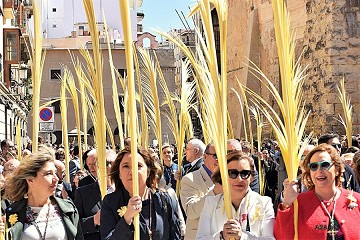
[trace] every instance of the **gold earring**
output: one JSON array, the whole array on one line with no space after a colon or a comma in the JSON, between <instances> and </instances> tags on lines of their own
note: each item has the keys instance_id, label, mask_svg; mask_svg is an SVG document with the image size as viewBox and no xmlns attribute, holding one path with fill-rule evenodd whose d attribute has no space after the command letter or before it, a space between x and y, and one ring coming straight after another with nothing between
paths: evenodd
<instances>
[{"instance_id":1,"label":"gold earring","mask_svg":"<svg viewBox=\"0 0 360 240\"><path fill-rule=\"evenodd\" d=\"M23 197L25 198L23 199L28 199L28 193L25 193Z\"/></svg>"}]
</instances>

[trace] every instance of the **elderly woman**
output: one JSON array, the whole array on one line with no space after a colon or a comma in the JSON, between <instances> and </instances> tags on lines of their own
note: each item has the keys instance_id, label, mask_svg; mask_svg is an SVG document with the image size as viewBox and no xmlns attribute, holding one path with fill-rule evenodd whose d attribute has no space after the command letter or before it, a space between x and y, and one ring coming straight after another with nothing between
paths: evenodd
<instances>
[{"instance_id":1,"label":"elderly woman","mask_svg":"<svg viewBox=\"0 0 360 240\"><path fill-rule=\"evenodd\" d=\"M297 182L293 181L287 186L284 192L284 201L279 206L274 231L276 239L294 239L294 208L293 204L296 198L298 202L298 239L360 239L360 232L357 225L360 218L360 213L358 205L360 198L358 193L341 188L341 175L344 170L344 166L336 149L330 145L326 144L321 144L312 150L305 158L303 164L305 168L302 177L308 191L299 194L297 190Z\"/></svg>"},{"instance_id":2,"label":"elderly woman","mask_svg":"<svg viewBox=\"0 0 360 240\"><path fill-rule=\"evenodd\" d=\"M45 147L41 147L38 152L33 153L24 158L11 176L7 179L5 187L5 197L14 202L7 208L6 218L9 229L10 239L43 239L83 239L81 229L79 223L79 216L74 204L70 201L54 197L55 190L58 182L58 178L56 174L57 170L54 164L55 156L51 149Z\"/></svg>"},{"instance_id":3,"label":"elderly woman","mask_svg":"<svg viewBox=\"0 0 360 240\"><path fill-rule=\"evenodd\" d=\"M229 182L232 207L232 219L228 219L224 207L224 195L220 194L213 196L209 196L205 199L205 203L201 214L196 238L205 240L214 239L274 239L273 232L273 228L275 220L273 206L271 198L260 195L252 190L249 186L254 174L253 158L243 155L239 150L228 154L227 158L228 178ZM214 182L222 184L220 172L216 170L213 174L212 178Z\"/></svg>"},{"instance_id":4,"label":"elderly woman","mask_svg":"<svg viewBox=\"0 0 360 240\"><path fill-rule=\"evenodd\" d=\"M132 163L131 159L132 153L126 148L120 152L112 166L110 175L112 180L115 184L115 192L105 196L101 211L101 223L100 230L102 239L134 239L134 233L133 217L139 213L140 225L140 239L167 239L172 240L180 239L180 232L177 202L166 193L162 192L156 190L157 177L158 169L155 164L154 160L148 152L144 150L138 150L136 156L138 163L137 167L138 171L139 195L134 195L132 185Z\"/></svg>"}]
</instances>

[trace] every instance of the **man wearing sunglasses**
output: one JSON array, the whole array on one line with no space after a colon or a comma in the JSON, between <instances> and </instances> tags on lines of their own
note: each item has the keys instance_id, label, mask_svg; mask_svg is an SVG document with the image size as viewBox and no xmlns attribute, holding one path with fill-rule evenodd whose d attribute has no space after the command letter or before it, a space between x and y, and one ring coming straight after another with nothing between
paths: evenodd
<instances>
[{"instance_id":1,"label":"man wearing sunglasses","mask_svg":"<svg viewBox=\"0 0 360 240\"><path fill-rule=\"evenodd\" d=\"M342 185L343 188L353 190L360 193L360 189L359 185L356 180L355 174L351 167L347 164L344 164L345 170L343 173L344 182L343 180ZM320 136L318 140L318 144L326 143L333 146L338 152L340 156L341 152L341 145L338 134L325 134L321 136Z\"/></svg>"},{"instance_id":2,"label":"man wearing sunglasses","mask_svg":"<svg viewBox=\"0 0 360 240\"><path fill-rule=\"evenodd\" d=\"M180 197L183 208L187 216L185 239L191 240L195 239L198 227L199 218L201 213L206 196L212 195L216 195L222 191L221 187L218 183L215 187L211 178L212 173L218 168L218 164L217 157L214 146L213 146L212 142L206 146L205 151L203 155L203 163L201 167L197 170L189 173L185 175L182 179L181 184Z\"/></svg>"}]
</instances>

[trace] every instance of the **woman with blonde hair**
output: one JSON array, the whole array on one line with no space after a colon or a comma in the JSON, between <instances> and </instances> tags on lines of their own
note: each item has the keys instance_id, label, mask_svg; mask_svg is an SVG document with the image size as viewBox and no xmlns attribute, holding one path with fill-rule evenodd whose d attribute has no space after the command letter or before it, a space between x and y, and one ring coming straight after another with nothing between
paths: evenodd
<instances>
[{"instance_id":1,"label":"woman with blonde hair","mask_svg":"<svg viewBox=\"0 0 360 240\"><path fill-rule=\"evenodd\" d=\"M42 239L65 239L69 240L76 239L83 239L82 233L79 222L79 217L77 209L71 201L58 198L54 196L58 181L57 172L54 162L55 157L52 149L41 146L38 151L26 156L11 176L7 179L5 187L5 197L14 202L6 209L6 219L9 229L10 239Z\"/></svg>"}]
</instances>

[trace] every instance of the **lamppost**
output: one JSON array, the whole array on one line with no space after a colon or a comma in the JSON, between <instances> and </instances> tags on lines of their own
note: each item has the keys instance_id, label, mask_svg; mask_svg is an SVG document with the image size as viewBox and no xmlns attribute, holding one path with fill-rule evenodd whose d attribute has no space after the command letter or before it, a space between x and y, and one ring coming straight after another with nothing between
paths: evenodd
<instances>
[{"instance_id":1,"label":"lamppost","mask_svg":"<svg viewBox=\"0 0 360 240\"><path fill-rule=\"evenodd\" d=\"M17 67L13 68L11 72L11 81L10 88L13 89L17 87L24 87L26 84L27 79L28 67L25 63L20 63Z\"/></svg>"}]
</instances>

